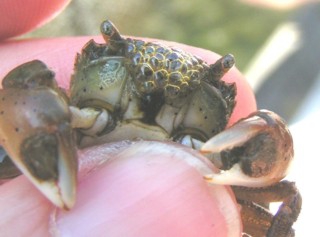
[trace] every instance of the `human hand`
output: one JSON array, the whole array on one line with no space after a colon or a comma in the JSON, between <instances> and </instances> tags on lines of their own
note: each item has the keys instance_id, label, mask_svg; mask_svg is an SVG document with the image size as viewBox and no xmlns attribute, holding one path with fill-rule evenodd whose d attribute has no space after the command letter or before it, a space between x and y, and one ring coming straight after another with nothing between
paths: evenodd
<instances>
[{"instance_id":1,"label":"human hand","mask_svg":"<svg viewBox=\"0 0 320 237\"><path fill-rule=\"evenodd\" d=\"M199 163L206 168L210 168L204 159L192 150L170 143L148 142L137 142L133 144L123 143L111 144L93 148L79 152L79 158L82 165L79 177L78 196L76 206L69 212L57 210L30 183L23 175L1 186L0 209L0 228L4 236L47 236L51 233L72 236L102 235L123 236L225 236L228 231L233 230L234 235L239 235L240 225L237 206L229 189L221 186L208 186L203 179L201 174L191 163ZM46 63L55 73L61 87L68 88L75 55L91 37L77 37L35 40L11 41L0 43L0 59L2 63L0 70L0 79L13 68L22 63L35 59L39 59ZM256 109L253 94L241 75L236 69L232 69L223 79L229 82L236 81L238 90L237 105L230 121L232 123ZM193 53L212 63L218 59L218 55L206 50L170 42L163 42ZM97 167L90 174L84 175L89 167ZM99 42L103 42L102 37L92 37ZM98 165L102 160L107 160L103 165ZM36 11L31 15L37 15Z\"/></svg>"}]
</instances>

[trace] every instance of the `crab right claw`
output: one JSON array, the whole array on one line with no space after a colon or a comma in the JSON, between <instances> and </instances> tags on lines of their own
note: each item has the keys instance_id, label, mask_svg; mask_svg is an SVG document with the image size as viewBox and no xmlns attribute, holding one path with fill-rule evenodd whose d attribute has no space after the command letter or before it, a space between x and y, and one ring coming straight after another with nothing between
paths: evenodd
<instances>
[{"instance_id":1,"label":"crab right claw","mask_svg":"<svg viewBox=\"0 0 320 237\"><path fill-rule=\"evenodd\" d=\"M55 205L65 209L70 209L74 204L75 200L77 173L76 145L74 140L70 123L71 117L67 102L56 84L53 73L40 61L33 61L22 65L10 72L4 79L2 83L3 88L0 92L0 132L1 144L14 163L45 196Z\"/></svg>"},{"instance_id":2,"label":"crab right claw","mask_svg":"<svg viewBox=\"0 0 320 237\"><path fill-rule=\"evenodd\" d=\"M278 115L270 111L264 110L260 110L239 121L231 127L213 137L202 146L201 150L222 172L210 174L205 177L209 182L228 185L233 185L251 187L261 187L270 185L278 182L286 176L288 169L293 158L293 143L291 135L284 122Z\"/></svg>"}]
</instances>

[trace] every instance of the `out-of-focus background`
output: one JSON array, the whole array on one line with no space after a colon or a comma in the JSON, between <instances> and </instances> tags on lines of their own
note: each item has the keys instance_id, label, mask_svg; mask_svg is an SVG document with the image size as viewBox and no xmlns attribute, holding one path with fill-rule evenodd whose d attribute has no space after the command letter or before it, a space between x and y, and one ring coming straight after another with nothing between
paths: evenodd
<instances>
[{"instance_id":1,"label":"out-of-focus background","mask_svg":"<svg viewBox=\"0 0 320 237\"><path fill-rule=\"evenodd\" d=\"M244 0L240 1L230 0L199 0L195 1L177 0L137 0L133 1L123 0L73 0L63 12L52 21L38 29L19 38L78 36L78 35L99 35L99 24L106 18L111 19L120 30L121 34L165 39L208 49L221 54L231 53L235 55L238 68L245 74L256 95L258 107L275 111L289 122L294 139L296 154L296 159L289 179L295 180L302 194L304 202L301 216L295 227L297 231L297 236L315 236L318 231L318 222L316 216L320 211L319 205L320 195L318 191L320 177L318 172L320 164L317 138L320 132L320 4L319 0ZM293 2L300 4L287 6ZM273 5L283 5L277 7Z\"/></svg>"}]
</instances>

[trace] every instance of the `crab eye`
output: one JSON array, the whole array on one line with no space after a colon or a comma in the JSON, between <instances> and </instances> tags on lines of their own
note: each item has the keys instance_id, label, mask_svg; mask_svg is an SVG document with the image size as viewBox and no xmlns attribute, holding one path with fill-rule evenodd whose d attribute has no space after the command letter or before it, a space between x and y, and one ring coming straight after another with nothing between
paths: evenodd
<instances>
[{"instance_id":1,"label":"crab eye","mask_svg":"<svg viewBox=\"0 0 320 237\"><path fill-rule=\"evenodd\" d=\"M111 36L113 31L113 25L108 21L104 21L101 25L101 32L106 35Z\"/></svg>"},{"instance_id":2,"label":"crab eye","mask_svg":"<svg viewBox=\"0 0 320 237\"><path fill-rule=\"evenodd\" d=\"M123 42L123 40L119 32L115 26L113 25L111 21L107 20L101 23L100 30L102 34L102 35L106 42L109 42L109 47L116 51L119 49L119 45L116 43ZM112 43L110 42L115 41Z\"/></svg>"}]
</instances>

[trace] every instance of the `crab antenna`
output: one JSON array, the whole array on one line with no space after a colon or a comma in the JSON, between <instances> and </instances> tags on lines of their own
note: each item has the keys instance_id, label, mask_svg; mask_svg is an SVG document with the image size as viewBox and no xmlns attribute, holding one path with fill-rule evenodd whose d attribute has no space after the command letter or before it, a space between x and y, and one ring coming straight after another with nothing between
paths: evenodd
<instances>
[{"instance_id":1,"label":"crab antenna","mask_svg":"<svg viewBox=\"0 0 320 237\"><path fill-rule=\"evenodd\" d=\"M228 54L222 57L213 64L210 65L210 71L214 80L219 80L234 66L235 62L234 56L232 54Z\"/></svg>"},{"instance_id":2,"label":"crab antenna","mask_svg":"<svg viewBox=\"0 0 320 237\"><path fill-rule=\"evenodd\" d=\"M122 47L123 38L121 36L118 30L110 20L107 20L103 21L100 27L100 30L104 39L108 45L111 50L115 52L120 48Z\"/></svg>"}]
</instances>

